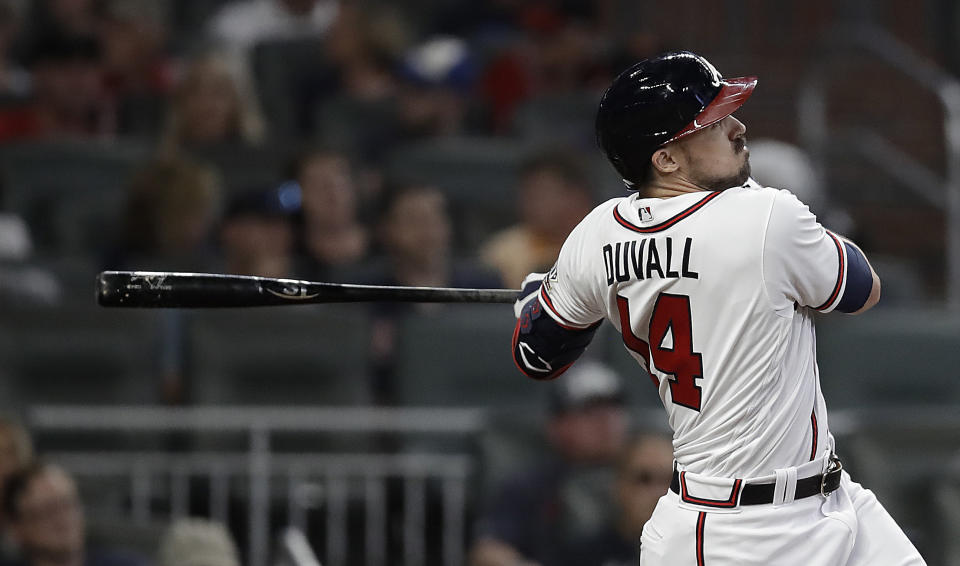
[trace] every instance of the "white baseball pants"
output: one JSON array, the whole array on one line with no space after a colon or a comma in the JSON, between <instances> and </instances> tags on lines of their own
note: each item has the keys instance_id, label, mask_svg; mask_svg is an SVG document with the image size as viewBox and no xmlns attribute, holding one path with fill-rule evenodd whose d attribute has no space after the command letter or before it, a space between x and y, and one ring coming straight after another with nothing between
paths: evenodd
<instances>
[{"instance_id":1,"label":"white baseball pants","mask_svg":"<svg viewBox=\"0 0 960 566\"><path fill-rule=\"evenodd\" d=\"M641 537L640 566L768 566L772 565L795 566L912 566L926 564L917 550L872 493L851 480L844 471L840 487L826 497L817 495L778 505L770 504L752 505L720 510L703 508L681 501L679 496L671 491L661 498Z\"/></svg>"}]
</instances>

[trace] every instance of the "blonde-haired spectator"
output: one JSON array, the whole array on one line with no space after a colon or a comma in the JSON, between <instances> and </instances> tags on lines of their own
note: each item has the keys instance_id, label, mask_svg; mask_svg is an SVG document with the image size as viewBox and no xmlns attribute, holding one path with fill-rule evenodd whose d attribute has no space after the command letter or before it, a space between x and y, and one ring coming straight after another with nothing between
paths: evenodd
<instances>
[{"instance_id":1,"label":"blonde-haired spectator","mask_svg":"<svg viewBox=\"0 0 960 566\"><path fill-rule=\"evenodd\" d=\"M199 518L189 518L176 521L168 529L161 540L157 566L239 566L239 555L235 542L226 528L221 523Z\"/></svg>"},{"instance_id":2,"label":"blonde-haired spectator","mask_svg":"<svg viewBox=\"0 0 960 566\"><path fill-rule=\"evenodd\" d=\"M170 157L191 146L204 146L229 142L255 145L262 140L265 130L264 123L251 90L235 78L231 72L227 60L215 53L207 53L190 62L176 88L172 99L160 145L161 154Z\"/></svg>"}]
</instances>

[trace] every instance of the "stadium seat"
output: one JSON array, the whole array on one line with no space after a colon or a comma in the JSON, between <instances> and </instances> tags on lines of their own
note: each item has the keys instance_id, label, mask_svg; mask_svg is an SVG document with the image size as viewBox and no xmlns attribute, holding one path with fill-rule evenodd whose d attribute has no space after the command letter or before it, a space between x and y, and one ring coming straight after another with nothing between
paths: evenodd
<instances>
[{"instance_id":1,"label":"stadium seat","mask_svg":"<svg viewBox=\"0 0 960 566\"><path fill-rule=\"evenodd\" d=\"M396 135L397 110L393 99L383 100L364 100L346 96L336 96L317 105L314 113L318 139L326 146L338 148L347 152L354 158L377 163Z\"/></svg>"},{"instance_id":2,"label":"stadium seat","mask_svg":"<svg viewBox=\"0 0 960 566\"><path fill-rule=\"evenodd\" d=\"M258 146L236 143L224 143L206 146L189 148L189 155L193 158L216 168L224 190L228 195L255 189L263 190L276 186L285 180L291 153L285 145L274 143Z\"/></svg>"},{"instance_id":3,"label":"stadium seat","mask_svg":"<svg viewBox=\"0 0 960 566\"><path fill-rule=\"evenodd\" d=\"M0 358L9 377L0 384L4 399L17 399L19 404L131 404L156 402L159 389L155 367L155 350L156 330L152 313L144 311L108 311L91 307L65 308L43 307L6 309L0 321L6 340L0 342Z\"/></svg>"},{"instance_id":4,"label":"stadium seat","mask_svg":"<svg viewBox=\"0 0 960 566\"><path fill-rule=\"evenodd\" d=\"M312 119L311 109L314 96L320 94L315 92L331 73L325 56L326 48L324 40L318 39L271 40L257 44L251 53L251 64L257 94L272 133L276 136L286 136L303 137L309 133Z\"/></svg>"},{"instance_id":5,"label":"stadium seat","mask_svg":"<svg viewBox=\"0 0 960 566\"><path fill-rule=\"evenodd\" d=\"M233 404L250 405L363 405L370 401L368 377L368 321L357 308L325 306L290 309L249 309L233 311L194 311L188 324L190 372L192 377L189 398L197 405Z\"/></svg>"},{"instance_id":6,"label":"stadium seat","mask_svg":"<svg viewBox=\"0 0 960 566\"><path fill-rule=\"evenodd\" d=\"M418 406L481 406L525 410L540 403L546 391L546 385L524 377L515 367L510 354L510 343L514 321L512 310L506 305L447 306L429 314L410 316L403 321L399 336L399 350L396 378L400 404Z\"/></svg>"},{"instance_id":7,"label":"stadium seat","mask_svg":"<svg viewBox=\"0 0 960 566\"><path fill-rule=\"evenodd\" d=\"M541 143L564 143L577 147L592 149L596 147L594 128L594 122L601 93L589 92L566 93L542 95L526 102L519 107L514 117L514 130L521 138Z\"/></svg>"},{"instance_id":8,"label":"stadium seat","mask_svg":"<svg viewBox=\"0 0 960 566\"><path fill-rule=\"evenodd\" d=\"M443 190L450 200L455 212L462 216L462 236L467 247L475 247L494 230L506 226L516 218L515 205L518 166L530 148L522 143L496 138L472 137L457 137L431 140L403 146L394 150L388 158L386 169L388 178L406 182L430 184Z\"/></svg>"},{"instance_id":9,"label":"stadium seat","mask_svg":"<svg viewBox=\"0 0 960 566\"><path fill-rule=\"evenodd\" d=\"M129 139L114 143L87 142L48 142L28 143L4 146L0 159L5 209L21 215L29 224L38 247L63 251L84 251L102 246L111 236L125 201L126 187L133 170L151 153L148 147Z\"/></svg>"},{"instance_id":10,"label":"stadium seat","mask_svg":"<svg viewBox=\"0 0 960 566\"><path fill-rule=\"evenodd\" d=\"M205 27L220 8L237 0L173 0L170 9L170 22L177 39L185 43L184 47L198 42L197 38L205 35Z\"/></svg>"},{"instance_id":11,"label":"stadium seat","mask_svg":"<svg viewBox=\"0 0 960 566\"><path fill-rule=\"evenodd\" d=\"M917 404L939 404L960 402L960 381L957 368L958 354L957 346L960 342L960 320L944 311L878 309L864 316L855 317L833 314L818 318L818 356L822 388L829 407L885 405L910 403Z\"/></svg>"}]
</instances>

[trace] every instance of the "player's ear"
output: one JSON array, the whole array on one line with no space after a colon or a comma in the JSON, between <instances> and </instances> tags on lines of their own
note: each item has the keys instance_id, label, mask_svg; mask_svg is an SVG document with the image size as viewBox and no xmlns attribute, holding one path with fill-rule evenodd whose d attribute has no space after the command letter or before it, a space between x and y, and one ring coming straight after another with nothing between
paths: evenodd
<instances>
[{"instance_id":1,"label":"player's ear","mask_svg":"<svg viewBox=\"0 0 960 566\"><path fill-rule=\"evenodd\" d=\"M655 170L662 174L668 174L676 171L679 167L679 163L675 158L674 152L668 147L661 147L655 151L651 157L651 162Z\"/></svg>"}]
</instances>

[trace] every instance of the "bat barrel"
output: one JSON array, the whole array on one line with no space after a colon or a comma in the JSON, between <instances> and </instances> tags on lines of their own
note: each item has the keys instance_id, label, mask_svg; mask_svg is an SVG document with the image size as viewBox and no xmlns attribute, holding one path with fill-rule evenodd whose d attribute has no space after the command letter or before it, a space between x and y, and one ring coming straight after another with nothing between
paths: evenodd
<instances>
[{"instance_id":1,"label":"bat barrel","mask_svg":"<svg viewBox=\"0 0 960 566\"><path fill-rule=\"evenodd\" d=\"M107 307L159 308L198 308L231 307L266 304L261 286L255 277L225 276L210 274L106 271L100 274L97 280L97 298L99 305Z\"/></svg>"},{"instance_id":2,"label":"bat barrel","mask_svg":"<svg viewBox=\"0 0 960 566\"><path fill-rule=\"evenodd\" d=\"M107 307L147 308L213 308L347 302L423 302L446 303L513 303L519 291L506 289L469 289L338 284L257 277L214 274L119 271L107 271L100 274L97 281L97 298L99 305Z\"/></svg>"}]
</instances>

